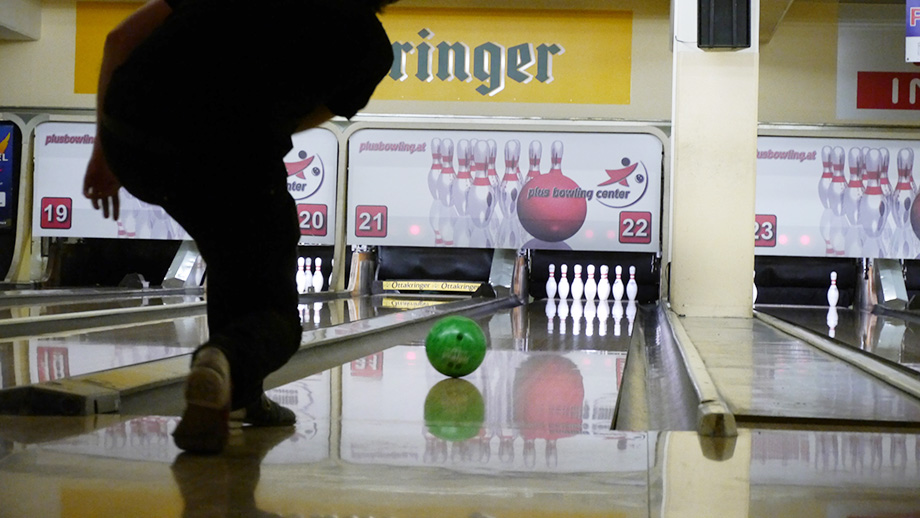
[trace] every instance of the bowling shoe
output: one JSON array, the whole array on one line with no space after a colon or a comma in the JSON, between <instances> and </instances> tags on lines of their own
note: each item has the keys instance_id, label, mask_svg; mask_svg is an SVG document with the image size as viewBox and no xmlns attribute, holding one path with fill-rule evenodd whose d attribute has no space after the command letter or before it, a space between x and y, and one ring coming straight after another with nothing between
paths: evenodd
<instances>
[{"instance_id":1,"label":"bowling shoe","mask_svg":"<svg viewBox=\"0 0 920 518\"><path fill-rule=\"evenodd\" d=\"M227 444L229 433L229 416L231 393L229 364L224 354L216 347L204 347L197 352L187 379L185 392L186 406L182 419L173 434L176 445L181 449L194 453L212 454L221 452Z\"/></svg>"}]
</instances>

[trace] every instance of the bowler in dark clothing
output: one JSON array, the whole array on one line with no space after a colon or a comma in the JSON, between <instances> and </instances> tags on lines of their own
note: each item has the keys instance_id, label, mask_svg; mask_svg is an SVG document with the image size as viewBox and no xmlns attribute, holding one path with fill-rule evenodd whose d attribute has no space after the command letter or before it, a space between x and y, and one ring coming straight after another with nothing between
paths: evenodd
<instances>
[{"instance_id":1,"label":"bowler in dark clothing","mask_svg":"<svg viewBox=\"0 0 920 518\"><path fill-rule=\"evenodd\" d=\"M295 280L299 226L295 204L287 190L283 157L291 147L291 134L314 127L335 115L350 118L365 105L393 62L391 44L376 14L395 0L150 0L107 36L99 83L97 107L98 136L84 181L84 193L106 217L118 218L118 190L122 186L142 201L162 206L195 240L208 266L208 341L196 350L186 385L186 409L173 437L184 450L206 453L220 452L226 444L231 414L256 427L293 425L295 414L264 396L263 379L286 363L299 347L302 333Z\"/></svg>"}]
</instances>

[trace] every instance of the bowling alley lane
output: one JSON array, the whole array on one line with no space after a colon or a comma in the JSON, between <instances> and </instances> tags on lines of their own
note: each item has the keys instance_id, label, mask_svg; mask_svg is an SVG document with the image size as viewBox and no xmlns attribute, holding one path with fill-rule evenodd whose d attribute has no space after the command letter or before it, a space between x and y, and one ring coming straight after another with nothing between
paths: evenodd
<instances>
[{"instance_id":1,"label":"bowling alley lane","mask_svg":"<svg viewBox=\"0 0 920 518\"><path fill-rule=\"evenodd\" d=\"M811 307L765 306L758 310L805 328L846 345L920 374L920 319L912 317L908 314L886 313L877 314L872 312L843 308Z\"/></svg>"},{"instance_id":2,"label":"bowling alley lane","mask_svg":"<svg viewBox=\"0 0 920 518\"><path fill-rule=\"evenodd\" d=\"M0 417L0 498L4 518L105 515L169 517L207 508L216 516L288 516L590 517L706 516L715 509L727 516L911 516L920 479L920 440L913 434L810 431L741 430L737 439L710 439L693 432L621 431L610 429L629 340L626 318L620 335L600 333L599 322L592 322L591 333L583 316L577 333L570 313L564 329L558 315L550 317L543 301L475 317L491 344L481 367L462 380L443 377L428 363L423 344L426 325L409 341L384 344L378 352L357 357L271 390L269 396L294 409L299 421L294 429L234 429L226 452L214 457L182 455L169 437L177 422L175 415L97 416L84 418ZM28 441L3 433L11 419L28 419L37 427L72 427L74 434L43 441Z\"/></svg>"},{"instance_id":3,"label":"bowling alley lane","mask_svg":"<svg viewBox=\"0 0 920 518\"><path fill-rule=\"evenodd\" d=\"M113 327L90 331L79 331L43 336L33 336L0 343L0 387L5 388L53 381L172 357L190 353L207 337L205 316L171 319L150 324Z\"/></svg>"}]
</instances>

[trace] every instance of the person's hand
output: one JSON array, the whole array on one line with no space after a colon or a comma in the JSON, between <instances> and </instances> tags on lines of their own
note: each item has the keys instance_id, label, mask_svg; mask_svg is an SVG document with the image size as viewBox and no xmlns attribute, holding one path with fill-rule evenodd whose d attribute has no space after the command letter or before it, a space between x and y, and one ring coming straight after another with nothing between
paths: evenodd
<instances>
[{"instance_id":1,"label":"person's hand","mask_svg":"<svg viewBox=\"0 0 920 518\"><path fill-rule=\"evenodd\" d=\"M86 170L83 187L84 195L92 201L93 209L102 210L104 218L108 218L111 214L113 220L117 220L119 216L119 197L118 192L121 186L119 181L112 173L103 155L97 145L94 149Z\"/></svg>"}]
</instances>

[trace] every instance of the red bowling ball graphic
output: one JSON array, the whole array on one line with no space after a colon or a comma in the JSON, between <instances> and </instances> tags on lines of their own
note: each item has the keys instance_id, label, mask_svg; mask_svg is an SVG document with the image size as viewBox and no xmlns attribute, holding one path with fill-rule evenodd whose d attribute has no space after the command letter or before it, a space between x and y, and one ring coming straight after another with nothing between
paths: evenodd
<instances>
[{"instance_id":1,"label":"red bowling ball graphic","mask_svg":"<svg viewBox=\"0 0 920 518\"><path fill-rule=\"evenodd\" d=\"M558 242L563 241L575 235L585 222L587 213L587 202L585 198L566 194L580 188L576 182L561 172L562 143L558 141L552 145L552 168L548 173L535 177L523 186L516 206L520 222L524 229L535 238L547 242Z\"/></svg>"}]
</instances>

